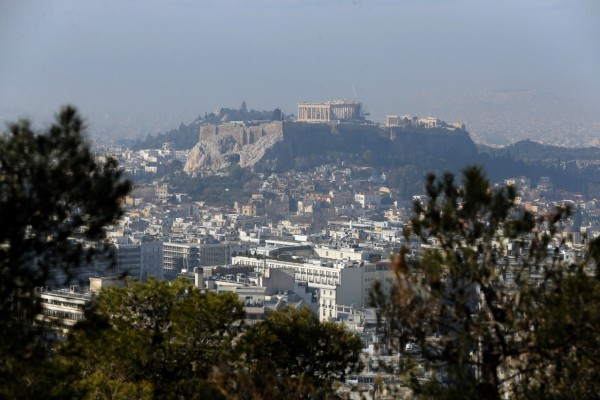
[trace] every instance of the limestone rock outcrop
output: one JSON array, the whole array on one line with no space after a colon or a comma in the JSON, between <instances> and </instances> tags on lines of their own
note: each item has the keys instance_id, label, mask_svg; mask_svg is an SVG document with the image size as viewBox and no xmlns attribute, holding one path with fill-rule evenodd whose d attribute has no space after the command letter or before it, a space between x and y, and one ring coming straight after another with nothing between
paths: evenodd
<instances>
[{"instance_id":1,"label":"limestone rock outcrop","mask_svg":"<svg viewBox=\"0 0 600 400\"><path fill-rule=\"evenodd\" d=\"M436 168L450 170L462 167L467 159L477 160L477 150L467 131L461 129L387 128L369 124L335 124L273 121L251 123L245 122L205 126L201 127L199 141L189 154L184 171L193 176L205 171L216 172L233 164L257 172L285 171L290 169L303 170L326 163L357 162L378 168L387 169L413 164L426 169Z\"/></svg>"},{"instance_id":2,"label":"limestone rock outcrop","mask_svg":"<svg viewBox=\"0 0 600 400\"><path fill-rule=\"evenodd\" d=\"M284 141L283 130L283 125L280 121L250 126L243 125L203 127L200 132L200 140L190 152L184 167L186 173L194 175L202 171L216 171L234 164L238 164L243 168L256 169L259 165L276 161L269 158L272 149L280 142Z\"/></svg>"}]
</instances>

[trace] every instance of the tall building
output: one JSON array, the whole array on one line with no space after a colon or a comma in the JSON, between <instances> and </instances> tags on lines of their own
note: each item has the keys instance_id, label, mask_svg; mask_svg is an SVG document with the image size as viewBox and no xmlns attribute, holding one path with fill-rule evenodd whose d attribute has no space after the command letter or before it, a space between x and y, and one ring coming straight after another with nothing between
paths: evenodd
<instances>
[{"instance_id":1,"label":"tall building","mask_svg":"<svg viewBox=\"0 0 600 400\"><path fill-rule=\"evenodd\" d=\"M141 262L141 246L138 244L115 244L114 247L115 253L116 267L113 273L118 275L125 274L133 279L140 280L142 267Z\"/></svg>"},{"instance_id":2,"label":"tall building","mask_svg":"<svg viewBox=\"0 0 600 400\"><path fill-rule=\"evenodd\" d=\"M297 121L302 122L322 122L345 121L358 121L362 119L361 110L362 105L360 102L352 100L335 100L322 103L298 103L298 110Z\"/></svg>"},{"instance_id":3,"label":"tall building","mask_svg":"<svg viewBox=\"0 0 600 400\"><path fill-rule=\"evenodd\" d=\"M145 282L150 276L154 276L157 280L163 280L163 261L164 257L163 248L163 242L157 241L150 241L148 242L142 242L140 250L141 258L141 281Z\"/></svg>"},{"instance_id":4,"label":"tall building","mask_svg":"<svg viewBox=\"0 0 600 400\"><path fill-rule=\"evenodd\" d=\"M151 276L162 280L163 266L163 242L124 243L112 243L108 245L107 252L104 252L100 244L89 244L96 247L98 252L91 261L82 260L80 266L71 269L68 274L60 264L52 269L52 279L46 283L50 287L62 287L75 284L84 284L92 277L113 275L126 276L139 281L145 281Z\"/></svg>"},{"instance_id":5,"label":"tall building","mask_svg":"<svg viewBox=\"0 0 600 400\"><path fill-rule=\"evenodd\" d=\"M229 264L231 260L231 245L227 243L208 244L202 243L177 243L165 242L163 245L163 275L164 279L171 280L175 279L180 274L182 270L193 271L195 267L215 266Z\"/></svg>"},{"instance_id":6,"label":"tall building","mask_svg":"<svg viewBox=\"0 0 600 400\"><path fill-rule=\"evenodd\" d=\"M114 263L111 267L110 260L99 261L93 276L104 275L123 275L144 282L151 276L153 276L158 279L163 279L163 243L158 241L147 242L129 243L123 244L119 243L111 244L111 250L113 254Z\"/></svg>"}]
</instances>

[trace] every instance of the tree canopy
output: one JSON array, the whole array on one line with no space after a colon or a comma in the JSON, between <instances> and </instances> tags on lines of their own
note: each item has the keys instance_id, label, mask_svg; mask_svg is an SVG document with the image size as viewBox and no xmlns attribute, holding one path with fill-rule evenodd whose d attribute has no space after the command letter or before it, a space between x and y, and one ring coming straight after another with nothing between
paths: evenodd
<instances>
[{"instance_id":1,"label":"tree canopy","mask_svg":"<svg viewBox=\"0 0 600 400\"><path fill-rule=\"evenodd\" d=\"M236 335L236 328L243 320L244 310L236 295L231 294L217 295L211 292L201 293L188 280L182 279L172 283L152 279L147 283L129 283L125 288L110 288L101 292L93 309L88 313L87 320L72 331L62 356L79 367L78 384L83 386L89 398L130 398L132 393L138 393L141 398L211 398L219 395L215 388L208 385L208 378L213 368L228 363L233 354L233 340Z\"/></svg>"},{"instance_id":2,"label":"tree canopy","mask_svg":"<svg viewBox=\"0 0 600 400\"><path fill-rule=\"evenodd\" d=\"M492 188L479 167L470 167L464 170L462 185L456 184L451 173L439 178L431 174L426 181L428 200L425 204L415 203L415 215L405 236L414 234L427 244L418 259L408 258L408 249L403 248L393 261L396 277L396 285L389 300L377 287L373 298L391 340L401 352L400 365L405 381L416 393L439 398L465 398L498 399L506 395L515 398L590 398L598 396L600 346L600 282L597 278L600 243L597 239L589 242L582 256L575 261L563 262L560 256L567 239L561 232L560 223L571 214L568 208L560 207L548 215L537 217L517 206L515 190L511 187ZM415 368L426 369L428 378L419 380ZM414 344L420 351L418 357L410 354Z\"/></svg>"},{"instance_id":3,"label":"tree canopy","mask_svg":"<svg viewBox=\"0 0 600 400\"><path fill-rule=\"evenodd\" d=\"M0 236L0 397L5 398L173 399L216 398L329 398L335 393L331 383L359 367L360 340L339 326L321 323L307 310L286 309L270 313L265 321L247 327L243 306L236 295L202 292L185 279L169 282L151 280L146 283L128 282L124 288L110 288L102 291L86 312L86 318L71 331L65 343L45 346L40 334L31 324L32 317L38 312L35 290L62 272L66 279L93 256L93 247L84 247L85 242L98 243L104 236L104 227L117 221L123 211L121 207L130 185L123 177L115 160L97 161L84 137L84 124L74 108L67 107L58 115L54 124L43 133L35 133L27 120L11 125L9 135L0 138L0 216L4 224Z\"/></svg>"},{"instance_id":4,"label":"tree canopy","mask_svg":"<svg viewBox=\"0 0 600 400\"><path fill-rule=\"evenodd\" d=\"M111 288L101 292L87 319L72 332L59 358L76 371L74 386L91 398L146 398L177 399L236 398L240 399L330 397L334 394L332 383L343 378L348 371L355 371L359 365L360 339L337 325L320 323L308 309L297 310L289 308L269 313L265 320L250 326L245 326L243 305L234 293L215 294L211 292L202 292L184 278L171 283L151 279L148 283L129 283L123 288Z\"/></svg>"},{"instance_id":5,"label":"tree canopy","mask_svg":"<svg viewBox=\"0 0 600 400\"><path fill-rule=\"evenodd\" d=\"M221 374L222 385L227 398L243 399L267 399L335 398L332 382L343 382L347 373L360 371L362 367L359 356L362 347L360 338L340 325L328 322L321 323L308 308L294 309L289 307L280 311L268 314L265 320L248 328L240 338L236 348L240 356L231 370Z\"/></svg>"},{"instance_id":6,"label":"tree canopy","mask_svg":"<svg viewBox=\"0 0 600 400\"><path fill-rule=\"evenodd\" d=\"M27 120L10 125L8 134L0 137L0 219L3 225L0 231L0 348L0 386L13 385L22 361L35 355L34 343L39 336L37 332L30 328L31 318L37 311L34 289L46 284L60 272L68 278L92 253L82 245L83 241L96 241L104 237L104 227L115 222L122 214L121 202L129 189L129 183L124 179L116 161L110 158L100 163L92 152L85 136L83 121L74 108L66 106L56 117L56 121L45 131L36 134Z\"/></svg>"}]
</instances>

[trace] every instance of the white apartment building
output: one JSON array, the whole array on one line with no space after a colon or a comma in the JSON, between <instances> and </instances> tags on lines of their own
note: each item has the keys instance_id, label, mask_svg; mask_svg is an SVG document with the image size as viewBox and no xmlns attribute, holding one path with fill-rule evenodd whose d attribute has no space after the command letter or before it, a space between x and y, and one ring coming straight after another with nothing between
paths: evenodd
<instances>
[{"instance_id":1,"label":"white apartment building","mask_svg":"<svg viewBox=\"0 0 600 400\"><path fill-rule=\"evenodd\" d=\"M90 288L83 288L77 285L73 285L66 289L61 289L57 290L46 288L38 288L35 293L40 305L40 310L34 319L34 324L38 326L42 326L56 333L51 338L55 339L66 334L76 323L85 319L85 309L92 301L95 295L104 288L109 287L123 287L124 281L115 275L111 277L98 277L89 279Z\"/></svg>"},{"instance_id":2,"label":"white apartment building","mask_svg":"<svg viewBox=\"0 0 600 400\"><path fill-rule=\"evenodd\" d=\"M333 320L337 319L337 306L342 305L360 308L368 307L370 292L374 283L380 280L384 292L388 294L393 278L393 273L387 263L371 264L347 264L340 262L326 265L309 263L300 263L267 259L258 259L250 257L233 257L232 264L253 266L257 272L264 272L270 269L284 268L294 270L295 279L297 283L306 283L308 287L319 289L319 305L318 314L321 321Z\"/></svg>"},{"instance_id":3,"label":"white apartment building","mask_svg":"<svg viewBox=\"0 0 600 400\"><path fill-rule=\"evenodd\" d=\"M363 208L367 207L369 205L375 205L379 206L381 203L381 199L382 199L381 195L377 192L361 192L363 193L359 193L355 194L355 202L356 202L360 203Z\"/></svg>"},{"instance_id":4,"label":"white apartment building","mask_svg":"<svg viewBox=\"0 0 600 400\"><path fill-rule=\"evenodd\" d=\"M84 319L84 312L87 304L91 302L93 294L91 292L79 293L77 286L73 286L69 289L61 290L44 290L36 293L40 304L40 313L35 318L35 325L42 326L51 329L62 335L66 334L77 322Z\"/></svg>"}]
</instances>

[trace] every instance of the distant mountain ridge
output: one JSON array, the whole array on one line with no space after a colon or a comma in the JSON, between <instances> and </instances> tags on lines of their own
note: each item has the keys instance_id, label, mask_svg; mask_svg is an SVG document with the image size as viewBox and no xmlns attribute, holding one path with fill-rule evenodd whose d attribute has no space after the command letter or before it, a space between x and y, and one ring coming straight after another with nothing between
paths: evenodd
<instances>
[{"instance_id":1,"label":"distant mountain ridge","mask_svg":"<svg viewBox=\"0 0 600 400\"><path fill-rule=\"evenodd\" d=\"M516 160L532 163L547 163L552 165L573 160L600 160L600 148L596 147L566 147L547 145L531 140L523 140L513 144L499 148L492 148L484 146L479 147L480 152L494 156L509 156Z\"/></svg>"}]
</instances>

